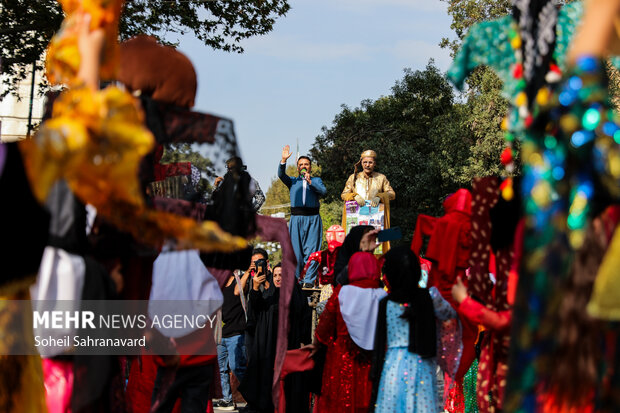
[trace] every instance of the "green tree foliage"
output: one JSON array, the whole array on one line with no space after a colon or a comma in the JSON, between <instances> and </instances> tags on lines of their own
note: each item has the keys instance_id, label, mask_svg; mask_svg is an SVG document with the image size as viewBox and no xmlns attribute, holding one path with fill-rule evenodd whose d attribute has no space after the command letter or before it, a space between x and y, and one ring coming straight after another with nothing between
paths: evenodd
<instances>
[{"instance_id":1,"label":"green tree foliage","mask_svg":"<svg viewBox=\"0 0 620 413\"><path fill-rule=\"evenodd\" d=\"M212 1L196 0L134 0L125 2L119 26L121 39L126 39L139 34L149 34L161 39L166 38L170 39L172 35L192 34L207 46L227 51L244 52L240 42L244 39L268 33L272 30L277 18L286 14L290 8L287 0L216 0ZM7 75L1 97L9 93L16 93L17 82L24 79L32 63L37 61L37 70L43 69L40 59L52 36L58 29L64 17L60 4L54 0L25 1L21 0L3 0L0 4L0 48L3 61L3 72Z\"/></svg>"},{"instance_id":2,"label":"green tree foliage","mask_svg":"<svg viewBox=\"0 0 620 413\"><path fill-rule=\"evenodd\" d=\"M269 187L265 193L265 202L259 212L265 215L269 215L281 212L285 212L287 220L290 214L290 201L289 190L277 176L273 178ZM288 164L286 170L286 174L290 176L295 176L297 173L296 165L292 164Z\"/></svg>"},{"instance_id":3,"label":"green tree foliage","mask_svg":"<svg viewBox=\"0 0 620 413\"><path fill-rule=\"evenodd\" d=\"M502 169L498 161L499 157L504 146L503 133L500 126L508 108L508 101L500 94L503 84L499 77L489 67L481 66L474 71L467 81L468 89L463 96L467 103L467 126L473 134L474 140L470 160L465 170L466 176L482 176L490 174L499 174ZM463 39L471 26L482 21L494 19L510 13L512 0L441 0L448 3L448 12L452 19L451 27L458 38L451 40L447 38L442 39L440 46L451 50L453 57L457 52Z\"/></svg>"},{"instance_id":4,"label":"green tree foliage","mask_svg":"<svg viewBox=\"0 0 620 413\"><path fill-rule=\"evenodd\" d=\"M474 144L471 149L471 154L468 164L465 169L465 174L471 177L493 175L498 175L502 173L503 167L499 161L501 152L505 146L504 134L501 128L501 123L508 110L508 102L501 94L502 82L494 72L485 67L475 70L469 81L477 87L471 88L467 95L466 112L467 112L466 125L472 133L474 138Z\"/></svg>"},{"instance_id":5,"label":"green tree foliage","mask_svg":"<svg viewBox=\"0 0 620 413\"><path fill-rule=\"evenodd\" d=\"M448 13L452 18L452 22L451 26L458 38L451 40L444 37L440 43L441 47L450 49L453 55L457 52L460 46L461 42L471 26L479 22L496 18L508 14L511 9L512 0L440 0L448 4Z\"/></svg>"},{"instance_id":6,"label":"green tree foliage","mask_svg":"<svg viewBox=\"0 0 620 413\"><path fill-rule=\"evenodd\" d=\"M431 60L424 71L405 70L404 78L397 82L392 89L392 94L373 101L369 100L361 102L361 107L353 109L343 106L341 111L335 118L331 128L324 127L321 135L316 137L311 153L324 172L322 176L328 190L326 201L338 203L342 209L340 194L360 155L365 149L373 149L378 153L377 171L386 175L396 192L396 200L391 204L392 226L401 226L406 242L410 241L417 215L421 213L436 215L441 213L441 204L447 195L462 186L469 186L471 179L472 146L477 140L467 122L471 114L468 106L455 101L454 90Z\"/></svg>"}]
</instances>

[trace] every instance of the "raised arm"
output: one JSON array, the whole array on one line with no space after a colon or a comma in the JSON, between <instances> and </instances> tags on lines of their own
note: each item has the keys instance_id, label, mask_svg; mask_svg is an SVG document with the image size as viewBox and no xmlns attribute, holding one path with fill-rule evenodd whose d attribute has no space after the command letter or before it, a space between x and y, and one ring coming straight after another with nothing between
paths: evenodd
<instances>
[{"instance_id":1,"label":"raised arm","mask_svg":"<svg viewBox=\"0 0 620 413\"><path fill-rule=\"evenodd\" d=\"M458 317L455 309L451 306L449 302L444 299L439 292L436 287L432 287L429 289L429 293L433 302L434 311L436 316L438 320L444 321Z\"/></svg>"},{"instance_id":2,"label":"raised arm","mask_svg":"<svg viewBox=\"0 0 620 413\"><path fill-rule=\"evenodd\" d=\"M511 312L510 310L498 312L492 311L470 297L467 297L459 304L458 313L462 315L473 323L482 325L486 328L491 330L500 331L504 330L510 327L511 323Z\"/></svg>"},{"instance_id":3,"label":"raised arm","mask_svg":"<svg viewBox=\"0 0 620 413\"><path fill-rule=\"evenodd\" d=\"M278 176L281 181L289 188L291 187L292 181L290 177L286 175L286 163L288 159L292 154L290 151L290 146L286 145L282 151L282 156L281 161L278 168Z\"/></svg>"},{"instance_id":4,"label":"raised arm","mask_svg":"<svg viewBox=\"0 0 620 413\"><path fill-rule=\"evenodd\" d=\"M234 292L235 295L240 295L240 291L241 291L245 294L246 290L246 286L251 272L252 267L246 271L241 277L240 280L240 284L242 285L235 285ZM252 266L254 266L254 263L252 263Z\"/></svg>"}]
</instances>

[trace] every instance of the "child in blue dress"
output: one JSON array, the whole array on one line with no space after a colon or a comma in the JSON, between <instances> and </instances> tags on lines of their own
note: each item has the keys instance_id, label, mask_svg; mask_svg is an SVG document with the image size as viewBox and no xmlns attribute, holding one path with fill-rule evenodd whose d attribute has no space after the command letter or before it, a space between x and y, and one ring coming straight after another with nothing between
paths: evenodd
<instances>
[{"instance_id":1,"label":"child in blue dress","mask_svg":"<svg viewBox=\"0 0 620 413\"><path fill-rule=\"evenodd\" d=\"M414 412L433 413L442 411L442 403L438 396L437 387L437 356L443 359L451 359L449 375L455 373L460 357L460 350L453 346L446 349L453 354L444 351L445 344L438 345L438 337L443 342L460 342L459 329L452 329L452 336L445 340L447 332L442 323L447 322L457 326L456 312L448 302L443 299L435 287L428 289L419 287L421 272L419 259L408 247L398 247L389 251L385 256L385 262L383 267L384 281L389 289L389 295L380 302L375 341L375 350L372 373L374 380L373 403L371 405L376 413L396 412Z\"/></svg>"}]
</instances>

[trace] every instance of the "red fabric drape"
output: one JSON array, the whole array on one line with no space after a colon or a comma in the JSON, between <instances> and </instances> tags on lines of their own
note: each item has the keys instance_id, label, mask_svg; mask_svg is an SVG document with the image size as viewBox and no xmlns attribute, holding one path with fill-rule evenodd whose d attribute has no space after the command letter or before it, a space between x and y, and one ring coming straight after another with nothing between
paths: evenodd
<instances>
[{"instance_id":1,"label":"red fabric drape","mask_svg":"<svg viewBox=\"0 0 620 413\"><path fill-rule=\"evenodd\" d=\"M289 320L289 306L295 279L296 260L290 238L286 221L282 219L258 215L256 217L257 235L264 241L276 241L280 243L282 250L282 278L280 290L278 324L278 332L272 389L272 398L278 412L280 392L279 380L287 349L288 342Z\"/></svg>"}]
</instances>

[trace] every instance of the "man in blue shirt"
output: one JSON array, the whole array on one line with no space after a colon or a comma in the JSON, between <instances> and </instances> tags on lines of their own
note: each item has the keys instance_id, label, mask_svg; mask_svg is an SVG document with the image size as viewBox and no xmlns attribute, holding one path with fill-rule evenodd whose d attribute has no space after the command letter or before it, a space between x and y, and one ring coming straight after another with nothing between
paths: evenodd
<instances>
[{"instance_id":1,"label":"man in blue shirt","mask_svg":"<svg viewBox=\"0 0 620 413\"><path fill-rule=\"evenodd\" d=\"M321 179L317 177L311 177L311 161L307 156L301 156L297 162L298 177L291 177L286 175L286 163L291 154L289 144L282 149L282 158L278 170L278 177L290 189L291 211L291 218L289 224L289 231L297 262L296 275L298 279L310 255L314 252L321 250L322 234L322 222L319 212L319 197L325 196L326 188ZM313 285L316 279L318 263L314 261L305 275L304 287L309 287Z\"/></svg>"}]
</instances>

